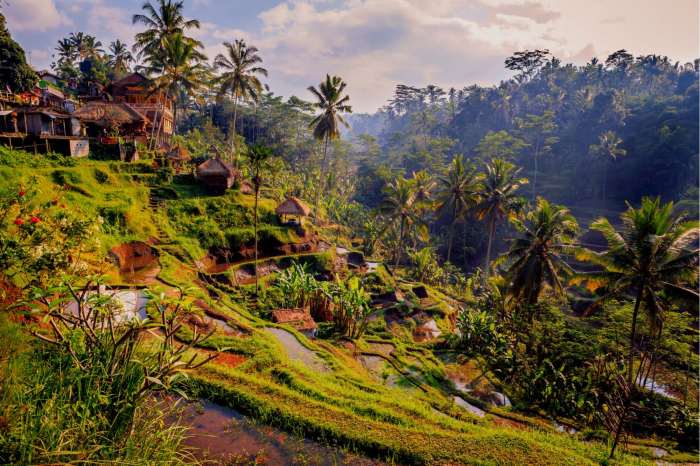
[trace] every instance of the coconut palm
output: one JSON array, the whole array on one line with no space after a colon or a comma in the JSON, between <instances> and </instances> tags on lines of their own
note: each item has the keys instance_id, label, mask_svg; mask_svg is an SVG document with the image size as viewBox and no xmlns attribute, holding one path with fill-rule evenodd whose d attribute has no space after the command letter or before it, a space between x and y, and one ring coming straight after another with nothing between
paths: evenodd
<instances>
[{"instance_id":1,"label":"coconut palm","mask_svg":"<svg viewBox=\"0 0 700 466\"><path fill-rule=\"evenodd\" d=\"M254 205L254 256L256 287L256 295L258 291L258 212L258 206L260 189L263 183L263 175L269 166L269 159L273 156L271 148L260 145L252 145L246 153L248 167L253 185L255 198Z\"/></svg>"},{"instance_id":2,"label":"coconut palm","mask_svg":"<svg viewBox=\"0 0 700 466\"><path fill-rule=\"evenodd\" d=\"M463 157L455 157L446 173L438 178L437 205L438 212L450 215L451 219L448 243L447 258L448 263L451 258L456 225L461 221L465 221L467 213L477 204L481 178L477 173L474 166L466 167Z\"/></svg>"},{"instance_id":3,"label":"coconut palm","mask_svg":"<svg viewBox=\"0 0 700 466\"><path fill-rule=\"evenodd\" d=\"M517 300L530 305L535 304L543 291L548 288L560 296L564 293L564 277L573 271L565 261L563 255L573 252L573 241L579 229L577 221L565 207L551 204L543 198L538 198L534 209L526 213L524 221L515 218L513 223L520 232L520 236L512 240L509 251L499 258L499 262L510 264L505 274L509 285L510 294Z\"/></svg>"},{"instance_id":4,"label":"coconut palm","mask_svg":"<svg viewBox=\"0 0 700 466\"><path fill-rule=\"evenodd\" d=\"M116 75L121 75L128 71L131 63L133 62L133 58L126 44L118 39L110 44L108 57L110 66Z\"/></svg>"},{"instance_id":5,"label":"coconut palm","mask_svg":"<svg viewBox=\"0 0 700 466\"><path fill-rule=\"evenodd\" d=\"M82 61L87 58L91 58L99 55L103 53L102 47L102 43L93 36L82 32L75 33L71 33L68 39L73 46L78 58Z\"/></svg>"},{"instance_id":6,"label":"coconut palm","mask_svg":"<svg viewBox=\"0 0 700 466\"><path fill-rule=\"evenodd\" d=\"M601 218L592 223L590 228L601 233L607 242L607 249L600 254L583 248L577 251L577 259L590 262L602 268L601 272L578 275L572 282L587 282L590 288L604 287L605 293L601 300L613 297L633 296L634 302L630 335L627 374L627 384L632 387L634 380L634 364L638 315L641 310L646 314L653 332L662 322L662 313L666 299L687 297L697 302L698 261L700 229L698 221L685 221L684 215L674 215L674 204L670 202L662 205L660 199L644 198L639 209L628 205L628 210L621 215L622 227L619 232L606 218Z\"/></svg>"},{"instance_id":7,"label":"coconut palm","mask_svg":"<svg viewBox=\"0 0 700 466\"><path fill-rule=\"evenodd\" d=\"M339 76L331 76L327 74L326 79L319 84L318 88L311 86L307 88L316 98L313 107L321 112L309 123L309 127L313 129L314 138L319 141L324 141L324 150L321 165L321 186L318 186L316 191L315 208L318 216L319 195L324 188L327 154L329 141L340 137L339 124L348 125L340 113L352 113L352 108L348 104L350 97L342 94L347 85Z\"/></svg>"},{"instance_id":8,"label":"coconut palm","mask_svg":"<svg viewBox=\"0 0 700 466\"><path fill-rule=\"evenodd\" d=\"M267 76L267 70L259 65L262 61L255 46L248 46L244 40L237 39L232 43L227 42L223 44L226 50L226 54L218 54L214 62L215 68L225 70L217 80L219 96L231 94L234 104L234 110L231 134L232 138L232 149L237 160L236 139L236 125L239 100L258 102L263 87L257 75Z\"/></svg>"},{"instance_id":9,"label":"coconut palm","mask_svg":"<svg viewBox=\"0 0 700 466\"><path fill-rule=\"evenodd\" d=\"M199 61L200 54L196 53L194 44L178 33L164 41L162 49L146 56L147 65L144 70L150 75L157 75L153 80L152 92L164 92L166 101L183 91L192 94L202 86L206 69ZM177 103L174 107L174 119L177 123ZM159 134L162 123L162 117L157 129Z\"/></svg>"},{"instance_id":10,"label":"coconut palm","mask_svg":"<svg viewBox=\"0 0 700 466\"><path fill-rule=\"evenodd\" d=\"M497 224L505 218L513 218L521 201L517 193L520 187L529 181L525 178L519 177L521 169L502 159L494 159L485 165L486 172L483 181L478 203L475 209L475 214L478 219L487 222L488 228L488 237L487 252L485 260L485 277L489 277L492 246Z\"/></svg>"},{"instance_id":11,"label":"coconut palm","mask_svg":"<svg viewBox=\"0 0 700 466\"><path fill-rule=\"evenodd\" d=\"M141 57L157 54L159 50L163 49L166 41L173 35L181 34L185 42L190 42L194 45L195 53L199 54L198 49L203 47L202 43L186 36L186 32L191 29L199 29L200 25L198 19L186 20L183 15L184 1L158 0L156 6L150 1L146 1L142 6L143 14L134 14L131 23L145 26L146 30L136 34L133 49Z\"/></svg>"},{"instance_id":12,"label":"coconut palm","mask_svg":"<svg viewBox=\"0 0 700 466\"><path fill-rule=\"evenodd\" d=\"M624 148L620 147L623 142L614 131L606 131L600 135L598 144L590 145L589 150L590 154L603 158L603 170L604 168L603 178L602 197L606 200L608 163L616 161L618 157L626 156L626 151Z\"/></svg>"},{"instance_id":13,"label":"coconut palm","mask_svg":"<svg viewBox=\"0 0 700 466\"><path fill-rule=\"evenodd\" d=\"M386 219L384 230L393 226L398 228L395 255L395 266L398 267L401 256L401 251L408 228L412 225L420 223L420 218L417 214L416 210L418 202L415 184L412 180L399 176L385 187L383 199L379 207L379 211L383 214Z\"/></svg>"}]
</instances>

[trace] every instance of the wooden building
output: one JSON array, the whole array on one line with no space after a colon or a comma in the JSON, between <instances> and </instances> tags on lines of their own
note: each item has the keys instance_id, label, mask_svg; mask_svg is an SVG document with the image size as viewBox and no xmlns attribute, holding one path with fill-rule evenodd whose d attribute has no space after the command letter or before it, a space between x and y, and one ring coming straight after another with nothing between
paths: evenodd
<instances>
[{"instance_id":1,"label":"wooden building","mask_svg":"<svg viewBox=\"0 0 700 466\"><path fill-rule=\"evenodd\" d=\"M210 192L219 194L224 193L227 189L231 188L235 180L239 176L239 172L233 168L219 157L215 157L204 162L197 167L195 175L197 180L204 184Z\"/></svg>"},{"instance_id":2,"label":"wooden building","mask_svg":"<svg viewBox=\"0 0 700 466\"><path fill-rule=\"evenodd\" d=\"M71 114L82 122L85 134L89 137L96 138L105 143L116 143L116 137L120 136L127 140L143 142L147 139L149 122L147 117L127 104L122 103L98 101L90 101Z\"/></svg>"},{"instance_id":3,"label":"wooden building","mask_svg":"<svg viewBox=\"0 0 700 466\"><path fill-rule=\"evenodd\" d=\"M57 152L67 155L80 157L88 155L89 149L89 141L82 136L82 126L78 118L71 114L53 108L34 106L21 106L10 110L0 111L0 140L12 148L19 148L37 153L42 152Z\"/></svg>"},{"instance_id":4,"label":"wooden building","mask_svg":"<svg viewBox=\"0 0 700 466\"><path fill-rule=\"evenodd\" d=\"M136 111L144 115L147 119L147 126L146 131L150 136L154 124L156 131L160 130L156 137L157 143L164 142L169 142L174 132L174 99L166 96L164 92L158 91L153 93L152 81L140 73L134 72L112 83L105 88L105 92L110 95L114 102L125 104Z\"/></svg>"}]
</instances>

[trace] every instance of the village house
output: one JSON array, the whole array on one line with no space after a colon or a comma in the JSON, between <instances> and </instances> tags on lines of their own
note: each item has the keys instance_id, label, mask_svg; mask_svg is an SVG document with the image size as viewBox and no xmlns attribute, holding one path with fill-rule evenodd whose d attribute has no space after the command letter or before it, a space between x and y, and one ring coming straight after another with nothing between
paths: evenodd
<instances>
[{"instance_id":1,"label":"village house","mask_svg":"<svg viewBox=\"0 0 700 466\"><path fill-rule=\"evenodd\" d=\"M90 101L75 111L72 115L79 119L84 126L86 136L98 139L101 143L114 144L118 142L118 136L130 141L145 142L148 136L148 129L149 121L147 117L129 105L124 103L97 101Z\"/></svg>"},{"instance_id":2,"label":"village house","mask_svg":"<svg viewBox=\"0 0 700 466\"><path fill-rule=\"evenodd\" d=\"M169 142L174 132L174 99L167 97L165 93L161 91L154 92L151 88L152 81L140 73L134 72L108 85L104 90L115 103L123 103L146 117L147 121L146 133L150 135L154 130L155 125L157 144Z\"/></svg>"},{"instance_id":3,"label":"village house","mask_svg":"<svg viewBox=\"0 0 700 466\"><path fill-rule=\"evenodd\" d=\"M89 151L89 142L82 136L82 126L78 118L68 112L50 107L34 106L22 106L7 110L0 111L0 140L12 148L19 148L30 151L46 153L54 151L73 156L86 156Z\"/></svg>"}]
</instances>

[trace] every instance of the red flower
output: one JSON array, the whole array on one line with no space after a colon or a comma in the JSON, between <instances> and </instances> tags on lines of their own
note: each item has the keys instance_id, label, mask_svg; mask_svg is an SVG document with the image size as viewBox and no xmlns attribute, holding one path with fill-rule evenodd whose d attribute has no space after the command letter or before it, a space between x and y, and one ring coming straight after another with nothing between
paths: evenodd
<instances>
[{"instance_id":1,"label":"red flower","mask_svg":"<svg viewBox=\"0 0 700 466\"><path fill-rule=\"evenodd\" d=\"M20 218L16 218L14 222L15 225L20 225L24 224L24 220Z\"/></svg>"},{"instance_id":2,"label":"red flower","mask_svg":"<svg viewBox=\"0 0 700 466\"><path fill-rule=\"evenodd\" d=\"M51 204L55 206L56 205L58 204L58 198L54 198L51 202Z\"/></svg>"},{"instance_id":3,"label":"red flower","mask_svg":"<svg viewBox=\"0 0 700 466\"><path fill-rule=\"evenodd\" d=\"M30 219L31 223L37 224L37 223L41 222L40 218L36 217L37 216L32 216Z\"/></svg>"},{"instance_id":4,"label":"red flower","mask_svg":"<svg viewBox=\"0 0 700 466\"><path fill-rule=\"evenodd\" d=\"M19 197L21 197L25 196L26 192L27 191L21 190L18 193Z\"/></svg>"},{"instance_id":5,"label":"red flower","mask_svg":"<svg viewBox=\"0 0 700 466\"><path fill-rule=\"evenodd\" d=\"M61 207L63 209L67 208L66 207L66 205L65 204L61 204L60 208Z\"/></svg>"}]
</instances>

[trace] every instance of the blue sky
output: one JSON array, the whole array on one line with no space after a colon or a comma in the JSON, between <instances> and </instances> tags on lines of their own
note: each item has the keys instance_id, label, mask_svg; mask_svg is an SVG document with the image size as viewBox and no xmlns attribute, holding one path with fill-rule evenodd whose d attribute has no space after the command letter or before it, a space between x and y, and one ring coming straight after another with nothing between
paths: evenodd
<instances>
[{"instance_id":1,"label":"blue sky","mask_svg":"<svg viewBox=\"0 0 700 466\"><path fill-rule=\"evenodd\" d=\"M195 34L205 45L211 59L221 50L221 42L241 37L258 47L270 74L268 81L273 91L284 96L297 95L308 99L307 87L320 81L326 73L338 74L348 82L348 91L356 111L372 111L386 102L397 83L415 85L436 84L446 87L497 83L509 75L503 67L503 59L515 50L546 47L563 60L581 64L596 56L603 59L613 51L624 47L635 54L661 53L684 63L698 57L698 0L316 0L185 0L186 14L202 21L202 28ZM105 45L116 38L129 43L137 29L131 23L131 15L139 11L143 0L8 0L4 9L12 35L29 51L31 63L38 69L48 68L56 41L74 30L95 34Z\"/></svg>"}]
</instances>

